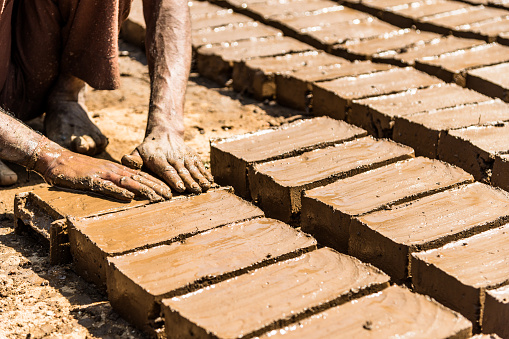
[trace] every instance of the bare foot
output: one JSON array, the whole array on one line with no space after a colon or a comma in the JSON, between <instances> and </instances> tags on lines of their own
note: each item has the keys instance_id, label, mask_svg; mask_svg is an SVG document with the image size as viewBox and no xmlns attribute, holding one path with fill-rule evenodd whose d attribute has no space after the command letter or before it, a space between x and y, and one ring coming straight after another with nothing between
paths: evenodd
<instances>
[{"instance_id":1,"label":"bare foot","mask_svg":"<svg viewBox=\"0 0 509 339\"><path fill-rule=\"evenodd\" d=\"M108 143L108 139L104 136L96 125L90 120L84 104L83 95L85 84L83 81L70 75L60 75L56 85L49 97L46 110L46 115L44 124L47 137L57 143L66 148L76 152L88 155L94 155L102 152L106 147Z\"/></svg>"},{"instance_id":2,"label":"bare foot","mask_svg":"<svg viewBox=\"0 0 509 339\"><path fill-rule=\"evenodd\" d=\"M0 162L0 186L7 186L12 185L16 183L18 179L17 174L9 168L1 161Z\"/></svg>"}]
</instances>

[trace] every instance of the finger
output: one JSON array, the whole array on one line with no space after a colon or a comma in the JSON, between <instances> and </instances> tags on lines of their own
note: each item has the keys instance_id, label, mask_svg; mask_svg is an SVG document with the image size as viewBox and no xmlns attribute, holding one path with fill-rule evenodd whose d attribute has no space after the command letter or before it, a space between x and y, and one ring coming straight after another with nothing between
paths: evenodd
<instances>
[{"instance_id":1,"label":"finger","mask_svg":"<svg viewBox=\"0 0 509 339\"><path fill-rule=\"evenodd\" d=\"M126 201L131 201L135 197L134 193L115 184L113 182L101 179L94 179L91 184L89 188L91 191L111 197L119 200Z\"/></svg>"},{"instance_id":2,"label":"finger","mask_svg":"<svg viewBox=\"0 0 509 339\"><path fill-rule=\"evenodd\" d=\"M189 172L196 182L197 180L199 185L204 191L205 191L209 189L211 184L210 183L202 174L198 168L193 161L194 160L188 161L186 159L186 166Z\"/></svg>"},{"instance_id":3,"label":"finger","mask_svg":"<svg viewBox=\"0 0 509 339\"><path fill-rule=\"evenodd\" d=\"M139 173L141 174L134 175L130 178L135 181L140 183L152 189L157 195L161 196L166 199L170 199L172 196L171 190L170 189L167 185L162 182L156 182L142 175L145 173Z\"/></svg>"},{"instance_id":4,"label":"finger","mask_svg":"<svg viewBox=\"0 0 509 339\"><path fill-rule=\"evenodd\" d=\"M196 166L198 167L200 171L207 179L210 183L214 183L214 179L212 175L209 170L206 169L203 163L199 158L196 162Z\"/></svg>"},{"instance_id":5,"label":"finger","mask_svg":"<svg viewBox=\"0 0 509 339\"><path fill-rule=\"evenodd\" d=\"M146 198L152 202L155 202L165 200L162 196L158 194L151 188L147 186L135 179L136 175L131 176L116 176L111 179L110 180L118 186L119 186L133 192L136 196L140 196Z\"/></svg>"},{"instance_id":6,"label":"finger","mask_svg":"<svg viewBox=\"0 0 509 339\"><path fill-rule=\"evenodd\" d=\"M121 161L123 165L133 169L141 169L143 165L143 161L140 155L139 154L138 150L135 149L131 154L127 154L122 157Z\"/></svg>"},{"instance_id":7,"label":"finger","mask_svg":"<svg viewBox=\"0 0 509 339\"><path fill-rule=\"evenodd\" d=\"M176 169L171 166L167 161L157 157L153 157L146 164L154 173L160 177L174 189L179 192L184 192L186 187L180 176L176 170Z\"/></svg>"},{"instance_id":8,"label":"finger","mask_svg":"<svg viewBox=\"0 0 509 339\"><path fill-rule=\"evenodd\" d=\"M184 165L182 162L176 162L173 166L176 170L181 179L183 180L184 184L189 191L193 193L201 193L202 191L200 186L193 178L188 170Z\"/></svg>"}]
</instances>

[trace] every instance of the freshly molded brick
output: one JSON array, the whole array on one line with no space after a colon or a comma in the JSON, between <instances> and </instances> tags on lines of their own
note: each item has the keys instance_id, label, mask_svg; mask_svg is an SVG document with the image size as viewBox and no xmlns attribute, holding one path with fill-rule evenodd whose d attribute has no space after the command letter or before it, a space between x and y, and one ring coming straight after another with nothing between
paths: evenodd
<instances>
[{"instance_id":1,"label":"freshly molded brick","mask_svg":"<svg viewBox=\"0 0 509 339\"><path fill-rule=\"evenodd\" d=\"M486 333L496 333L503 338L509 337L509 328L507 325L507 319L509 319L509 286L506 285L497 289L487 291L486 293L485 306L483 316L483 323L482 330Z\"/></svg>"}]
</instances>

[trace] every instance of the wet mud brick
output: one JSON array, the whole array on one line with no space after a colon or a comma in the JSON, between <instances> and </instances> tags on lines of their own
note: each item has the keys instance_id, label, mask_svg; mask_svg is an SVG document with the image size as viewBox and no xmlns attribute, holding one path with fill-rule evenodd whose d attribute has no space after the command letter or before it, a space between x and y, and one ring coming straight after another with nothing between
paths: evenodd
<instances>
[{"instance_id":1,"label":"wet mud brick","mask_svg":"<svg viewBox=\"0 0 509 339\"><path fill-rule=\"evenodd\" d=\"M15 199L14 206L15 227L18 234L29 227L37 232L45 242L49 243L50 264L60 264L67 263L71 261L69 250L69 240L65 218L69 216L81 218L85 218L123 210L139 206L149 204L147 200L138 201L136 200L126 203L108 199L90 194L68 190L64 190L51 187L42 187L29 192L18 194Z\"/></svg>"},{"instance_id":2,"label":"wet mud brick","mask_svg":"<svg viewBox=\"0 0 509 339\"><path fill-rule=\"evenodd\" d=\"M461 28L460 30L464 30L469 32L473 36L479 37L479 39L483 39L489 42L494 42L496 41L502 44L507 45L508 41L504 39L499 35L509 33L509 18L497 18L495 21L491 20L486 21L472 24Z\"/></svg>"},{"instance_id":3,"label":"wet mud brick","mask_svg":"<svg viewBox=\"0 0 509 339\"><path fill-rule=\"evenodd\" d=\"M249 203L228 192L218 190L184 199L154 204L94 218L70 220L69 235L74 264L78 273L101 288L105 286L106 276L107 257L125 254L133 251L182 240L198 233L231 223L263 216L263 212Z\"/></svg>"},{"instance_id":4,"label":"wet mud brick","mask_svg":"<svg viewBox=\"0 0 509 339\"><path fill-rule=\"evenodd\" d=\"M467 87L492 97L497 97L507 102L509 101L509 82L506 75L509 74L509 63L503 63L501 64L475 69L467 72L466 83Z\"/></svg>"},{"instance_id":5,"label":"wet mud brick","mask_svg":"<svg viewBox=\"0 0 509 339\"><path fill-rule=\"evenodd\" d=\"M410 29L403 29L398 31L387 34L383 36L361 41L348 42L344 44L337 45L332 47L332 53L336 55L343 55L343 53L347 54L349 59L366 60L371 60L376 61L381 59L383 61L388 55L397 53L408 49L416 45L422 45L440 37L437 33L423 32Z\"/></svg>"},{"instance_id":6,"label":"wet mud brick","mask_svg":"<svg viewBox=\"0 0 509 339\"><path fill-rule=\"evenodd\" d=\"M384 12L389 10L392 8L405 7L409 4L413 2L417 2L419 1L407 0L346 0L346 2L350 4L351 7L355 8L373 15L382 16Z\"/></svg>"},{"instance_id":7,"label":"wet mud brick","mask_svg":"<svg viewBox=\"0 0 509 339\"><path fill-rule=\"evenodd\" d=\"M319 66L317 65L303 68L291 73L281 73L276 75L276 99L279 104L303 111L307 111L312 105L310 97L313 83L326 81L349 76L355 76L363 74L369 74L380 71L388 70L392 68L390 65L372 63L369 61L358 62L325 66Z\"/></svg>"},{"instance_id":8,"label":"wet mud brick","mask_svg":"<svg viewBox=\"0 0 509 339\"><path fill-rule=\"evenodd\" d=\"M314 12L333 12L344 8L336 2L325 0L301 0L287 1L269 0L264 2L257 2L246 5L246 10L249 11L250 15L256 19L262 21L273 21L282 18L300 16L306 16Z\"/></svg>"},{"instance_id":9,"label":"wet mud brick","mask_svg":"<svg viewBox=\"0 0 509 339\"><path fill-rule=\"evenodd\" d=\"M395 118L399 116L409 116L421 112L431 111L442 108L453 107L459 105L493 100L491 98L471 90L456 85L443 83L438 85L422 89L412 89L404 92L358 100L354 100L351 105L351 111L349 115L349 122L367 129L369 133L379 137L392 137Z\"/></svg>"},{"instance_id":10,"label":"wet mud brick","mask_svg":"<svg viewBox=\"0 0 509 339\"><path fill-rule=\"evenodd\" d=\"M492 184L502 188L507 191L509 191L509 155L498 155L495 159L491 179Z\"/></svg>"},{"instance_id":11,"label":"wet mud brick","mask_svg":"<svg viewBox=\"0 0 509 339\"><path fill-rule=\"evenodd\" d=\"M298 223L301 206L301 195L303 191L328 184L340 179L344 178L397 161L413 157L414 152L411 148L386 140L376 140L370 137L366 137L327 148L307 152L295 157L256 164L248 169L249 185L252 198L269 217L273 217L286 222L294 224Z\"/></svg>"},{"instance_id":12,"label":"wet mud brick","mask_svg":"<svg viewBox=\"0 0 509 339\"><path fill-rule=\"evenodd\" d=\"M194 31L192 34L192 45L195 50L202 46L206 45L229 44L238 41L261 38L281 36L282 32L276 29L258 22L249 22L245 23L240 23L235 25L231 25L213 28L209 28L198 31Z\"/></svg>"},{"instance_id":13,"label":"wet mud brick","mask_svg":"<svg viewBox=\"0 0 509 339\"><path fill-rule=\"evenodd\" d=\"M388 287L388 276L371 266L364 264L352 257L338 253L330 249L323 248L286 261L277 263L204 289L201 293L195 293L163 300L163 309L165 316L165 326L168 337L193 336L201 338L243 338L257 336L326 309L366 294L373 293Z\"/></svg>"},{"instance_id":14,"label":"wet mud brick","mask_svg":"<svg viewBox=\"0 0 509 339\"><path fill-rule=\"evenodd\" d=\"M344 122L323 117L307 120L302 120L276 128L214 141L211 142L211 170L216 182L221 183L227 183L235 189L235 193L246 198L250 198L247 174L249 167L256 163L291 157L315 149L320 148L366 136L366 131Z\"/></svg>"},{"instance_id":15,"label":"wet mud brick","mask_svg":"<svg viewBox=\"0 0 509 339\"><path fill-rule=\"evenodd\" d=\"M200 75L215 81L221 84L225 84L232 76L233 67L235 63L248 60L255 58L283 55L290 53L295 53L313 50L311 46L298 41L292 38L279 36L272 38L265 38L246 40L233 43L228 45L206 46L200 47L197 51L197 67Z\"/></svg>"},{"instance_id":16,"label":"wet mud brick","mask_svg":"<svg viewBox=\"0 0 509 339\"><path fill-rule=\"evenodd\" d=\"M473 126L478 126L486 124L495 124L509 120L509 105L497 99L474 104L463 105L446 109L441 109L430 112L416 114L409 116L396 117L395 119L392 139L414 148L417 155L421 155L435 158L439 157L438 150L439 144L449 130L458 129Z\"/></svg>"},{"instance_id":17,"label":"wet mud brick","mask_svg":"<svg viewBox=\"0 0 509 339\"><path fill-rule=\"evenodd\" d=\"M313 84L312 95L313 93L313 113L316 115L325 115L342 120L347 120L347 114L353 100L400 92L414 88L423 88L442 83L440 79L418 71L412 68L408 67L406 68L396 68L385 71L362 75L354 77L347 77ZM354 121L355 117L348 116L349 121Z\"/></svg>"},{"instance_id":18,"label":"wet mud brick","mask_svg":"<svg viewBox=\"0 0 509 339\"><path fill-rule=\"evenodd\" d=\"M425 158L417 158L396 163L341 180L326 186L306 191L302 197L301 224L302 230L314 236L321 244L332 247L342 252L347 252L349 239L349 229L351 221L354 217L406 202L465 184L473 181L472 176L458 168L439 161Z\"/></svg>"},{"instance_id":19,"label":"wet mud brick","mask_svg":"<svg viewBox=\"0 0 509 339\"><path fill-rule=\"evenodd\" d=\"M203 1L189 1L188 4L190 12L191 20L198 18L202 18L214 15L221 14L227 14L231 10Z\"/></svg>"},{"instance_id":20,"label":"wet mud brick","mask_svg":"<svg viewBox=\"0 0 509 339\"><path fill-rule=\"evenodd\" d=\"M497 288L509 284L509 225L487 231L469 238L450 243L440 248L423 252L412 254L411 271L413 285L416 292L426 294L448 307L461 313L474 324L474 328L478 331L482 328L482 317L485 304L486 290Z\"/></svg>"},{"instance_id":21,"label":"wet mud brick","mask_svg":"<svg viewBox=\"0 0 509 339\"><path fill-rule=\"evenodd\" d=\"M384 20L400 27L410 27L416 24L419 19L438 15L459 10L470 6L469 5L458 1L440 0L434 0L430 1L425 1L389 8L382 12L378 15Z\"/></svg>"},{"instance_id":22,"label":"wet mud brick","mask_svg":"<svg viewBox=\"0 0 509 339\"><path fill-rule=\"evenodd\" d=\"M192 30L194 31L198 31L209 28L216 28L231 25L245 24L254 20L242 14L234 13L231 9L224 13L224 9L220 8L222 10L217 14L213 13L203 17L192 18L191 22Z\"/></svg>"},{"instance_id":23,"label":"wet mud brick","mask_svg":"<svg viewBox=\"0 0 509 339\"><path fill-rule=\"evenodd\" d=\"M108 298L115 310L136 326L147 331L151 330L150 321L158 317L160 312L158 301L191 292L212 284L232 278L270 264L298 256L306 252L316 249L316 241L311 237L294 229L288 225L275 220L262 218L241 223L237 223L222 227L190 237L183 242L160 246L122 256L109 258L107 273Z\"/></svg>"},{"instance_id":24,"label":"wet mud brick","mask_svg":"<svg viewBox=\"0 0 509 339\"><path fill-rule=\"evenodd\" d=\"M350 226L349 254L374 265L390 275L393 281L402 282L409 278L411 253L423 251L443 246L449 242L461 239L505 224L509 219L509 193L478 182L469 185L439 193L389 209L375 212L353 219Z\"/></svg>"},{"instance_id":25,"label":"wet mud brick","mask_svg":"<svg viewBox=\"0 0 509 339\"><path fill-rule=\"evenodd\" d=\"M365 20L370 17L368 14L342 6L333 11L324 11L322 10L304 15L292 16L274 19L273 23L287 35L297 35L311 30L322 29L334 24L345 22L349 22L357 20Z\"/></svg>"},{"instance_id":26,"label":"wet mud brick","mask_svg":"<svg viewBox=\"0 0 509 339\"><path fill-rule=\"evenodd\" d=\"M416 23L416 27L423 30L431 31L446 35L452 33L457 36L469 38L478 38L480 37L464 27L474 23L498 19L509 16L509 11L500 9L482 6L470 6L460 10L434 16L419 19Z\"/></svg>"},{"instance_id":27,"label":"wet mud brick","mask_svg":"<svg viewBox=\"0 0 509 339\"><path fill-rule=\"evenodd\" d=\"M483 316L483 332L488 333L496 333L503 338L509 337L509 328L507 325L507 319L509 319L509 286L504 286L497 289L486 291L485 306Z\"/></svg>"},{"instance_id":28,"label":"wet mud brick","mask_svg":"<svg viewBox=\"0 0 509 339\"><path fill-rule=\"evenodd\" d=\"M424 338L469 338L472 331L472 324L461 315L448 309L426 296L420 295L398 286L392 286L376 294L369 295L322 312L278 330L274 330L260 337L261 339L274 338L331 338L339 335L344 338L401 338L405 337Z\"/></svg>"},{"instance_id":29,"label":"wet mud brick","mask_svg":"<svg viewBox=\"0 0 509 339\"><path fill-rule=\"evenodd\" d=\"M384 22L375 18L370 18L363 20L357 20L349 22L341 22L329 25L318 30L310 30L299 35L301 40L327 52L331 52L334 45L345 43L348 41L368 39L388 34L399 30L399 28ZM338 54L338 56L344 57L348 57L348 55Z\"/></svg>"},{"instance_id":30,"label":"wet mud brick","mask_svg":"<svg viewBox=\"0 0 509 339\"><path fill-rule=\"evenodd\" d=\"M464 49L468 49L477 46L487 44L481 40L459 38L452 36L447 36L436 39L427 44L416 46L398 54L378 55L377 60L401 66L413 66L416 60L427 57L432 57Z\"/></svg>"},{"instance_id":31,"label":"wet mud brick","mask_svg":"<svg viewBox=\"0 0 509 339\"><path fill-rule=\"evenodd\" d=\"M496 155L506 153L509 149L509 123L490 126L477 126L461 129L449 131L439 142L438 151L439 158L443 160L461 167L473 175L476 180L489 180Z\"/></svg>"},{"instance_id":32,"label":"wet mud brick","mask_svg":"<svg viewBox=\"0 0 509 339\"><path fill-rule=\"evenodd\" d=\"M461 86L466 86L466 74L469 70L482 67L509 61L509 47L500 45L501 44L493 43L474 47L470 49L443 54L439 56L419 59L415 61L415 67L420 70L440 78L447 82L454 82Z\"/></svg>"},{"instance_id":33,"label":"wet mud brick","mask_svg":"<svg viewBox=\"0 0 509 339\"><path fill-rule=\"evenodd\" d=\"M350 63L344 59L319 51L311 51L307 52L271 57L255 59L237 63L234 66L232 77L233 82L232 85L235 90L241 92L246 92L253 95L257 100L271 99L275 97L276 93L276 75L283 73L291 73L295 71L307 67L318 66L338 65Z\"/></svg>"}]
</instances>

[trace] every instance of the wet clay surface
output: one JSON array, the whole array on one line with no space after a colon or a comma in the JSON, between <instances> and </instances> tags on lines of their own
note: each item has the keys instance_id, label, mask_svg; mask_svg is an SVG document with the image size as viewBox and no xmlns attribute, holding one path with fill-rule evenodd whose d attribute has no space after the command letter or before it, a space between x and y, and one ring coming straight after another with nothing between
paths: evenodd
<instances>
[{"instance_id":1,"label":"wet clay surface","mask_svg":"<svg viewBox=\"0 0 509 339\"><path fill-rule=\"evenodd\" d=\"M507 326L507 320L509 316L509 286L504 286L497 289L487 291L483 319L483 331L490 333L496 333L503 338L509 336L509 329Z\"/></svg>"},{"instance_id":2,"label":"wet clay surface","mask_svg":"<svg viewBox=\"0 0 509 339\"><path fill-rule=\"evenodd\" d=\"M225 26L193 32L192 37L192 42L194 49L204 45L209 45L230 43L238 41L267 37L281 36L282 34L279 30L256 22L248 22L246 23L241 23L234 25Z\"/></svg>"},{"instance_id":3,"label":"wet clay surface","mask_svg":"<svg viewBox=\"0 0 509 339\"><path fill-rule=\"evenodd\" d=\"M343 212L352 215L357 215L371 211L386 205L400 201L406 198L460 184L472 180L472 176L458 168L439 161L425 158L417 158L406 161L400 162L344 179L329 185L305 192L306 197L318 200Z\"/></svg>"},{"instance_id":4,"label":"wet clay surface","mask_svg":"<svg viewBox=\"0 0 509 339\"><path fill-rule=\"evenodd\" d=\"M352 338L377 338L400 337L431 338L468 338L471 334L471 323L460 315L455 313L424 296L413 293L406 289L396 286L392 286L382 291L359 299L323 312L301 321L297 324L290 325L280 330L275 330L260 338L330 338L341 332L341 336Z\"/></svg>"},{"instance_id":5,"label":"wet clay surface","mask_svg":"<svg viewBox=\"0 0 509 339\"><path fill-rule=\"evenodd\" d=\"M505 152L509 149L509 124L506 123L501 125L481 127L473 127L451 131L449 133L450 136L455 137L468 142L486 152L492 153Z\"/></svg>"},{"instance_id":6,"label":"wet clay surface","mask_svg":"<svg viewBox=\"0 0 509 339\"><path fill-rule=\"evenodd\" d=\"M450 15L445 14L424 18L417 20L421 23L425 23L426 27L431 26L442 27L450 29L456 29L462 26L474 23L488 20L492 20L498 17L500 18L509 15L509 11L505 10L481 6L470 6L463 9L449 13Z\"/></svg>"},{"instance_id":7,"label":"wet clay surface","mask_svg":"<svg viewBox=\"0 0 509 339\"><path fill-rule=\"evenodd\" d=\"M286 17L304 16L308 13L311 13L316 11L327 12L334 12L345 8L333 1L321 0L309 1L311 0L302 0L287 2L283 2L270 0L265 2L249 4L247 6L248 10L264 18L276 19Z\"/></svg>"},{"instance_id":8,"label":"wet clay surface","mask_svg":"<svg viewBox=\"0 0 509 339\"><path fill-rule=\"evenodd\" d=\"M375 292L379 289L387 286L388 277L379 271L351 257L324 248L290 260L262 268L254 272L220 283L191 294L163 300L167 324L179 321L180 316L189 320L177 328L172 328L172 333L211 333L219 337L242 337L248 334L261 334L264 328L268 330L297 318L310 307L316 307L325 303L334 303L349 299L354 295L368 291ZM275 321L283 320L276 325Z\"/></svg>"},{"instance_id":9,"label":"wet clay surface","mask_svg":"<svg viewBox=\"0 0 509 339\"><path fill-rule=\"evenodd\" d=\"M366 170L385 163L413 157L413 150L405 146L386 140L376 140L370 137L366 137L333 147L307 152L299 156L255 165L254 168L257 174L269 176L278 184L284 187L291 187L300 186L324 179L335 175L341 177L343 173L348 173L355 170L360 171Z\"/></svg>"},{"instance_id":10,"label":"wet clay surface","mask_svg":"<svg viewBox=\"0 0 509 339\"><path fill-rule=\"evenodd\" d=\"M373 96L377 96L390 93L407 90L410 88L420 88L443 83L439 79L418 71L412 68L395 68L387 71L352 77L347 77L317 84L315 84L315 88L321 88L330 92L346 100L358 99Z\"/></svg>"},{"instance_id":11,"label":"wet clay surface","mask_svg":"<svg viewBox=\"0 0 509 339\"><path fill-rule=\"evenodd\" d=\"M196 18L192 20L192 30L196 31L209 28L214 28L231 25L235 25L255 21L247 16L241 14L235 13L230 9L227 13L211 14L207 16L200 18ZM223 11L225 9L219 8Z\"/></svg>"},{"instance_id":12,"label":"wet clay surface","mask_svg":"<svg viewBox=\"0 0 509 339\"><path fill-rule=\"evenodd\" d=\"M475 69L468 72L467 77L467 83L469 87L491 96L501 98L507 101L508 97L507 92L509 88L509 82L505 75L509 70L509 63L502 63L502 64Z\"/></svg>"},{"instance_id":13,"label":"wet clay surface","mask_svg":"<svg viewBox=\"0 0 509 339\"><path fill-rule=\"evenodd\" d=\"M448 37L443 37L438 40L435 40L428 44L417 46L406 51L387 58L393 58L409 65L414 65L415 60L427 57L431 57L464 49L467 49L476 46L486 44L483 40L479 40L458 38L453 36L446 36Z\"/></svg>"},{"instance_id":14,"label":"wet clay surface","mask_svg":"<svg viewBox=\"0 0 509 339\"><path fill-rule=\"evenodd\" d=\"M465 3L453 1L435 0L433 1L420 2L418 5L401 7L392 9L391 11L405 17L414 19L418 19L435 15L454 11L459 10L463 8L469 7L469 5Z\"/></svg>"},{"instance_id":15,"label":"wet clay surface","mask_svg":"<svg viewBox=\"0 0 509 339\"><path fill-rule=\"evenodd\" d=\"M426 250L438 247L450 242L502 225L509 220L509 195L505 192L480 183L476 183L436 194L402 205L386 210L371 213L355 219L350 227L349 253L362 260L373 264L389 274L394 280L402 280L407 278L408 258L411 252Z\"/></svg>"},{"instance_id":16,"label":"wet clay surface","mask_svg":"<svg viewBox=\"0 0 509 339\"><path fill-rule=\"evenodd\" d=\"M367 135L365 131L359 128L341 121L336 120L325 117L306 120L302 120L270 130L264 130L250 134L242 135L211 143L212 147L234 156L247 162L258 162L278 158L286 157L293 154L300 153L307 149L344 141Z\"/></svg>"},{"instance_id":17,"label":"wet clay surface","mask_svg":"<svg viewBox=\"0 0 509 339\"><path fill-rule=\"evenodd\" d=\"M318 13L310 13L307 15L303 15L277 19L277 21L293 29L294 30L303 32L310 31L311 28L327 27L333 24L344 22L350 22L356 20L365 20L370 17L368 14L345 7L341 6L340 9L333 11L321 11Z\"/></svg>"}]
</instances>

